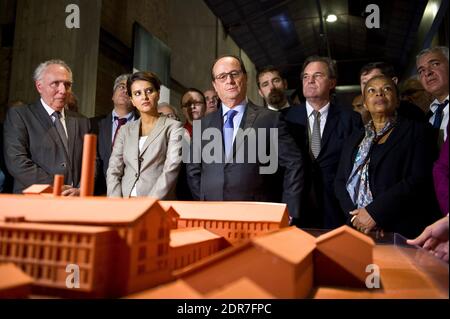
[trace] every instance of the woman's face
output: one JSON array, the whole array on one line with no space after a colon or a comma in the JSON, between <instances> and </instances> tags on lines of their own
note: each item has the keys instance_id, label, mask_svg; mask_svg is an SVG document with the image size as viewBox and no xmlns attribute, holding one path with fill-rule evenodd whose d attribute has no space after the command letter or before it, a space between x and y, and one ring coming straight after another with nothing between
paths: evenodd
<instances>
[{"instance_id":1,"label":"woman's face","mask_svg":"<svg viewBox=\"0 0 450 319\"><path fill-rule=\"evenodd\" d=\"M398 105L397 91L396 90L395 84L387 79L380 78L368 82L364 90L365 91L364 102L364 106L369 112L373 116L374 114L385 115L390 115L394 113Z\"/></svg>"},{"instance_id":2,"label":"woman's face","mask_svg":"<svg viewBox=\"0 0 450 319\"><path fill-rule=\"evenodd\" d=\"M131 88L131 100L133 105L138 109L140 113L151 113L157 111L157 107L159 98L159 93L149 81L139 80L132 83Z\"/></svg>"}]
</instances>

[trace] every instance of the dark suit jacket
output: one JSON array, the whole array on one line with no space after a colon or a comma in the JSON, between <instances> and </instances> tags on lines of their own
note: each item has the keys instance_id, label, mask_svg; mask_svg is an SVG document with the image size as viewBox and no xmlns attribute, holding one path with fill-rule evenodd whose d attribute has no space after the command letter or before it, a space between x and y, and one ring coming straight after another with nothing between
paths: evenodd
<instances>
[{"instance_id":1,"label":"dark suit jacket","mask_svg":"<svg viewBox=\"0 0 450 319\"><path fill-rule=\"evenodd\" d=\"M269 202L276 201L276 192L279 188L283 189L282 201L287 204L290 215L296 218L299 214L299 205L303 184L303 167L301 155L292 138L287 131L286 124L280 118L280 114L255 105L249 101L242 119L240 127L244 130L248 128L261 128L266 129L264 135L256 137L256 144L265 145L268 154L270 143L278 142L278 165L284 168L284 176L283 185L277 185L274 181L275 174L260 174L260 166L266 166L257 155L256 162L249 161L248 154L249 147L247 138L241 143L235 143L240 139L236 136L234 148L233 163L205 163L202 158L201 163L187 163L187 170L188 182L194 199L213 201L252 201ZM221 106L218 111L209 114L201 119L201 132L208 128L216 128L220 133L221 151L223 155L223 144L221 135L223 123ZM194 135L191 149L199 156L204 148L210 141L200 141L200 136L196 136L196 130L194 125ZM269 128L278 128L278 139L274 140ZM236 154L241 154L245 153L243 163L236 163ZM200 147L196 148L196 142Z\"/></svg>"},{"instance_id":2,"label":"dark suit jacket","mask_svg":"<svg viewBox=\"0 0 450 319\"><path fill-rule=\"evenodd\" d=\"M356 130L362 127L362 123L360 115L349 108L345 108L331 103L328 113L323 135L321 139L321 150L316 160L310 153L306 104L297 105L290 107L284 116L288 124L289 130L300 149L304 160L305 176L305 190L303 194L301 212L303 213L295 223L300 227L332 229L345 224L345 219L335 195L333 186L342 148L346 139Z\"/></svg>"},{"instance_id":3,"label":"dark suit jacket","mask_svg":"<svg viewBox=\"0 0 450 319\"><path fill-rule=\"evenodd\" d=\"M430 149L433 147L428 141L425 123L399 117L397 125L379 151L370 157L369 176L369 183L374 200L366 208L379 227L386 231L396 232L413 239L428 225L438 218L439 210L433 190L432 171L433 160ZM364 129L352 135L344 146L335 183L336 194L349 222L349 212L356 208L349 196L345 186L352 169L358 147L364 136Z\"/></svg>"},{"instance_id":4,"label":"dark suit jacket","mask_svg":"<svg viewBox=\"0 0 450 319\"><path fill-rule=\"evenodd\" d=\"M4 151L7 168L14 179L14 193L20 193L26 188L34 184L53 184L54 174L63 174L65 178L65 183L69 185L72 180L73 186L78 187L80 182L84 135L89 133L90 129L89 120L78 113L65 110L65 120L68 136L69 155L67 154L51 118L39 101L33 104L9 108L4 125Z\"/></svg>"},{"instance_id":5,"label":"dark suit jacket","mask_svg":"<svg viewBox=\"0 0 450 319\"><path fill-rule=\"evenodd\" d=\"M106 185L106 175L112 150L112 111L106 115L92 118L90 119L90 123L92 128L92 132L97 135L97 160L96 169L97 175L95 181L95 195L105 195L107 190ZM134 119L139 118L139 113L134 111Z\"/></svg>"}]
</instances>

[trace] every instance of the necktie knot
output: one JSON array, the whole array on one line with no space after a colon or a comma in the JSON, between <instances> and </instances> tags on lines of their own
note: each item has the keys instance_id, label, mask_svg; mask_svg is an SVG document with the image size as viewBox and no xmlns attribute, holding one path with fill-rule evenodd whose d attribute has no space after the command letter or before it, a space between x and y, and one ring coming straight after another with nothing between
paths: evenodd
<instances>
[{"instance_id":1,"label":"necktie knot","mask_svg":"<svg viewBox=\"0 0 450 319\"><path fill-rule=\"evenodd\" d=\"M61 112L57 111L56 111L52 113L52 116L56 119L60 119L61 117Z\"/></svg>"},{"instance_id":2,"label":"necktie knot","mask_svg":"<svg viewBox=\"0 0 450 319\"><path fill-rule=\"evenodd\" d=\"M127 123L127 118L120 118L116 116L113 118L118 122L118 126L121 126Z\"/></svg>"},{"instance_id":3,"label":"necktie knot","mask_svg":"<svg viewBox=\"0 0 450 319\"><path fill-rule=\"evenodd\" d=\"M224 126L226 128L234 128L233 121L233 119L238 112L235 110L230 110L225 114L227 115L227 119Z\"/></svg>"},{"instance_id":4,"label":"necktie knot","mask_svg":"<svg viewBox=\"0 0 450 319\"><path fill-rule=\"evenodd\" d=\"M437 108L434 113L434 117L433 126L435 128L440 128L442 122L443 116L443 111L444 109L447 105L449 101L447 100L446 100L442 103L437 104L438 107Z\"/></svg>"},{"instance_id":5,"label":"necktie knot","mask_svg":"<svg viewBox=\"0 0 450 319\"><path fill-rule=\"evenodd\" d=\"M320 121L321 113L319 111L313 110L313 113L312 111L314 118L315 119L319 119Z\"/></svg>"}]
</instances>

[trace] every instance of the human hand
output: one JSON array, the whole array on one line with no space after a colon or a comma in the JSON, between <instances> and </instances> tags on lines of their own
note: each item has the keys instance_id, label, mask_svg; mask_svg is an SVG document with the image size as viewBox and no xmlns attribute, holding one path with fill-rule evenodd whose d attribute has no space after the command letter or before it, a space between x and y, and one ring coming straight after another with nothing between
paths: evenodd
<instances>
[{"instance_id":1,"label":"human hand","mask_svg":"<svg viewBox=\"0 0 450 319\"><path fill-rule=\"evenodd\" d=\"M361 232L367 234L376 226L376 223L365 208L359 208L349 213L353 216L351 220L353 227L360 231Z\"/></svg>"},{"instance_id":2,"label":"human hand","mask_svg":"<svg viewBox=\"0 0 450 319\"><path fill-rule=\"evenodd\" d=\"M62 187L62 191L61 196L79 196L80 194L80 192L79 188L74 188L68 185L65 185Z\"/></svg>"},{"instance_id":3,"label":"human hand","mask_svg":"<svg viewBox=\"0 0 450 319\"><path fill-rule=\"evenodd\" d=\"M422 233L416 238L412 240L407 240L407 243L411 245L417 245L433 253L437 257L448 261L448 252L449 230L449 220L448 216L447 216L437 221L433 224L426 227Z\"/></svg>"}]
</instances>

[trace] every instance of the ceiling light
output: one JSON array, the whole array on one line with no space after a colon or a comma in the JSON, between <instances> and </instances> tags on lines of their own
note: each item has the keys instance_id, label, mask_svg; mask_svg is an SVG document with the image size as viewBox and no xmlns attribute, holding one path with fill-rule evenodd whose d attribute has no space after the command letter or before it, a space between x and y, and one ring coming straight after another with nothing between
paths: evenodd
<instances>
[{"instance_id":1,"label":"ceiling light","mask_svg":"<svg viewBox=\"0 0 450 319\"><path fill-rule=\"evenodd\" d=\"M327 22L332 23L337 21L337 16L333 14L331 14L327 16L326 19Z\"/></svg>"}]
</instances>

